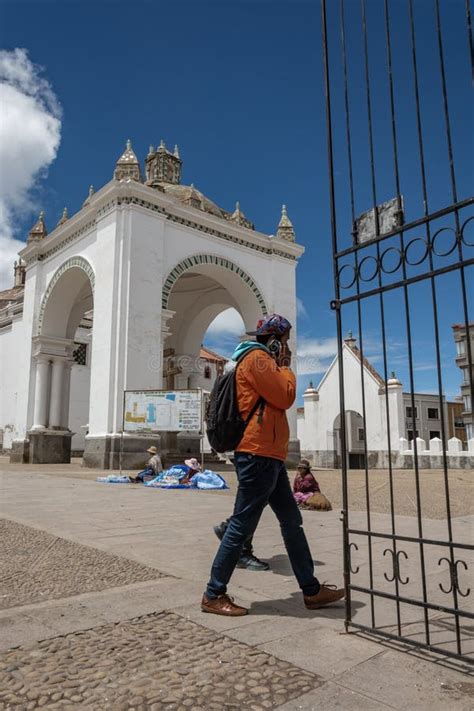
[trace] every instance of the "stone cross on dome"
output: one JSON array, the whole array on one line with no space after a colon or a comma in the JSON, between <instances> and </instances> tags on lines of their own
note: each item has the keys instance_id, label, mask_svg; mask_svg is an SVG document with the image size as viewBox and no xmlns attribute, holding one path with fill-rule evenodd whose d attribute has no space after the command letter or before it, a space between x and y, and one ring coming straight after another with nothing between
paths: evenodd
<instances>
[{"instance_id":1,"label":"stone cross on dome","mask_svg":"<svg viewBox=\"0 0 474 711\"><path fill-rule=\"evenodd\" d=\"M276 234L277 238L283 239L287 241L295 242L295 232L291 221L288 216L287 211L286 205L283 203L281 217Z\"/></svg>"}]
</instances>

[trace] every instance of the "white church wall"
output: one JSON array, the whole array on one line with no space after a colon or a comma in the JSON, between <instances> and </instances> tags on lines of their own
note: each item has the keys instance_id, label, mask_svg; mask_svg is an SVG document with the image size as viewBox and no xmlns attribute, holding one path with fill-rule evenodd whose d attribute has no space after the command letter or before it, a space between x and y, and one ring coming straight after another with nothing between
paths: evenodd
<instances>
[{"instance_id":1,"label":"white church wall","mask_svg":"<svg viewBox=\"0 0 474 711\"><path fill-rule=\"evenodd\" d=\"M74 433L71 445L72 450L77 450L82 451L85 445L86 429L89 419L90 385L90 365L83 366L76 363L72 366L71 373L70 396L69 421L69 429Z\"/></svg>"},{"instance_id":2,"label":"white church wall","mask_svg":"<svg viewBox=\"0 0 474 711\"><path fill-rule=\"evenodd\" d=\"M20 439L24 434L19 421L19 399L25 396L25 379L27 384L29 380L28 376L29 368L24 371L20 370L19 363L23 360L21 352L25 343L25 326L22 319L17 319L9 326L2 330L0 341L0 428L3 432L3 448L10 449L13 440Z\"/></svg>"}]
</instances>

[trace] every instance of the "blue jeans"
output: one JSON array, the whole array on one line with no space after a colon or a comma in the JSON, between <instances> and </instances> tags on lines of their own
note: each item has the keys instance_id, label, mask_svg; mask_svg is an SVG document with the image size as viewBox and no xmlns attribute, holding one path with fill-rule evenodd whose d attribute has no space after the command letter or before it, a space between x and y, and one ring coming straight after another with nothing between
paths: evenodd
<instances>
[{"instance_id":1,"label":"blue jeans","mask_svg":"<svg viewBox=\"0 0 474 711\"><path fill-rule=\"evenodd\" d=\"M319 593L320 585L314 574L313 560L302 525L302 517L293 496L284 463L276 459L238 452L235 456L235 464L239 484L233 514L212 565L211 574L206 593L208 598L213 599L226 592L228 583L239 559L244 541L255 532L265 506L269 504L279 521L283 538L293 571L301 589L305 595L313 595Z\"/></svg>"}]
</instances>

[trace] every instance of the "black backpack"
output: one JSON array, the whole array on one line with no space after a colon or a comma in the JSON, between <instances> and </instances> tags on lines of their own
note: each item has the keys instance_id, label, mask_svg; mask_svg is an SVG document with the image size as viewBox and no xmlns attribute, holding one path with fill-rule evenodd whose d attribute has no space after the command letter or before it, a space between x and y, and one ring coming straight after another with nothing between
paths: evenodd
<instances>
[{"instance_id":1,"label":"black backpack","mask_svg":"<svg viewBox=\"0 0 474 711\"><path fill-rule=\"evenodd\" d=\"M258 420L262 421L265 400L260 397L252 408L248 416L245 420L241 417L238 407L237 400L236 371L241 359L236 366L229 371L217 377L210 395L206 410L206 423L208 440L212 449L219 453L234 451L240 442L247 426L259 407Z\"/></svg>"}]
</instances>

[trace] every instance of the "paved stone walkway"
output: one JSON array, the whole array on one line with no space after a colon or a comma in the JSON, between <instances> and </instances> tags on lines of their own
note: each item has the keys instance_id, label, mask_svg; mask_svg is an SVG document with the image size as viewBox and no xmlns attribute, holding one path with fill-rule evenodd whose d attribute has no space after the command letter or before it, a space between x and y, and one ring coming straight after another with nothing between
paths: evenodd
<instances>
[{"instance_id":1,"label":"paved stone walkway","mask_svg":"<svg viewBox=\"0 0 474 711\"><path fill-rule=\"evenodd\" d=\"M84 546L14 522L0 519L0 609L6 609L26 604L76 595L78 590L82 592L97 591L143 581L152 580L162 576L158 571L125 558L109 554L88 546Z\"/></svg>"},{"instance_id":2,"label":"paved stone walkway","mask_svg":"<svg viewBox=\"0 0 474 711\"><path fill-rule=\"evenodd\" d=\"M248 708L257 711L274 708L311 690L322 683L322 679L250 646L219 634L173 613L162 612L51 639L8 652L0 656L0 700L6 708L66 708L73 705L110 711L178 709L191 709L195 711Z\"/></svg>"},{"instance_id":3,"label":"paved stone walkway","mask_svg":"<svg viewBox=\"0 0 474 711\"><path fill-rule=\"evenodd\" d=\"M230 590L238 602L250 606L249 617L226 618L200 613L199 602L217 544L211 526L228 516L232 506L232 492L149 491L142 487L105 485L74 476L74 468L65 469L63 476L45 476L38 467L36 472L10 468L0 482L0 514L15 523L90 552L89 580L95 583L75 590L52 585L60 597L9 600L14 606L0 612L0 670L8 684L8 693L21 692L19 704L0 696L0 709L44 707L102 709L107 702L93 700L89 669L106 673L107 682L96 684L94 694L110 693L111 708L149 709L153 702L133 683L142 681L148 654L153 656L150 687L157 689L153 708L175 711L186 709L278 708L284 711L350 709L470 710L473 705L474 680L465 663L343 632L343 606L312 612L305 610L286 557L277 524L271 512L265 512L255 538L256 553L272 565L267 574L236 570ZM317 574L321 579L341 584L342 552L339 513L303 512L305 529L315 557ZM429 562L429 594L440 595L439 582L446 583L446 573L433 557ZM387 561L380 546L374 547L376 586L386 584ZM403 628L419 634L420 610L402 605ZM429 616L432 631L453 639L451 622L435 611ZM365 621L371 616L368 596L354 597L353 620ZM469 540L473 519L465 516L454 520L456 537ZM393 622L387 601L377 600L377 622L389 629ZM444 522L425 519L425 536L444 536ZM404 562L403 572L416 582L417 560L409 550L409 560ZM375 513L372 520L373 530L390 530L389 517ZM399 516L396 529L410 533L416 527L414 518ZM42 671L41 684L25 683L24 676L50 664L50 671ZM68 687L60 679L51 695L50 679L65 673L68 681L82 683ZM285 681L274 682L273 675L251 676L271 668L283 672ZM361 566L361 580L365 574L363 541L353 563ZM166 702L159 690L168 678L175 680L165 688L177 697ZM463 625L464 642L474 644L471 625ZM131 560L146 577L128 577ZM364 513L354 514L352 525L363 525ZM179 673L184 663L191 667L189 675ZM120 576L107 575L110 562ZM223 661L225 654L235 660L239 667ZM63 544L57 541L52 547L59 551ZM473 582L463 577L463 588Z\"/></svg>"}]
</instances>

